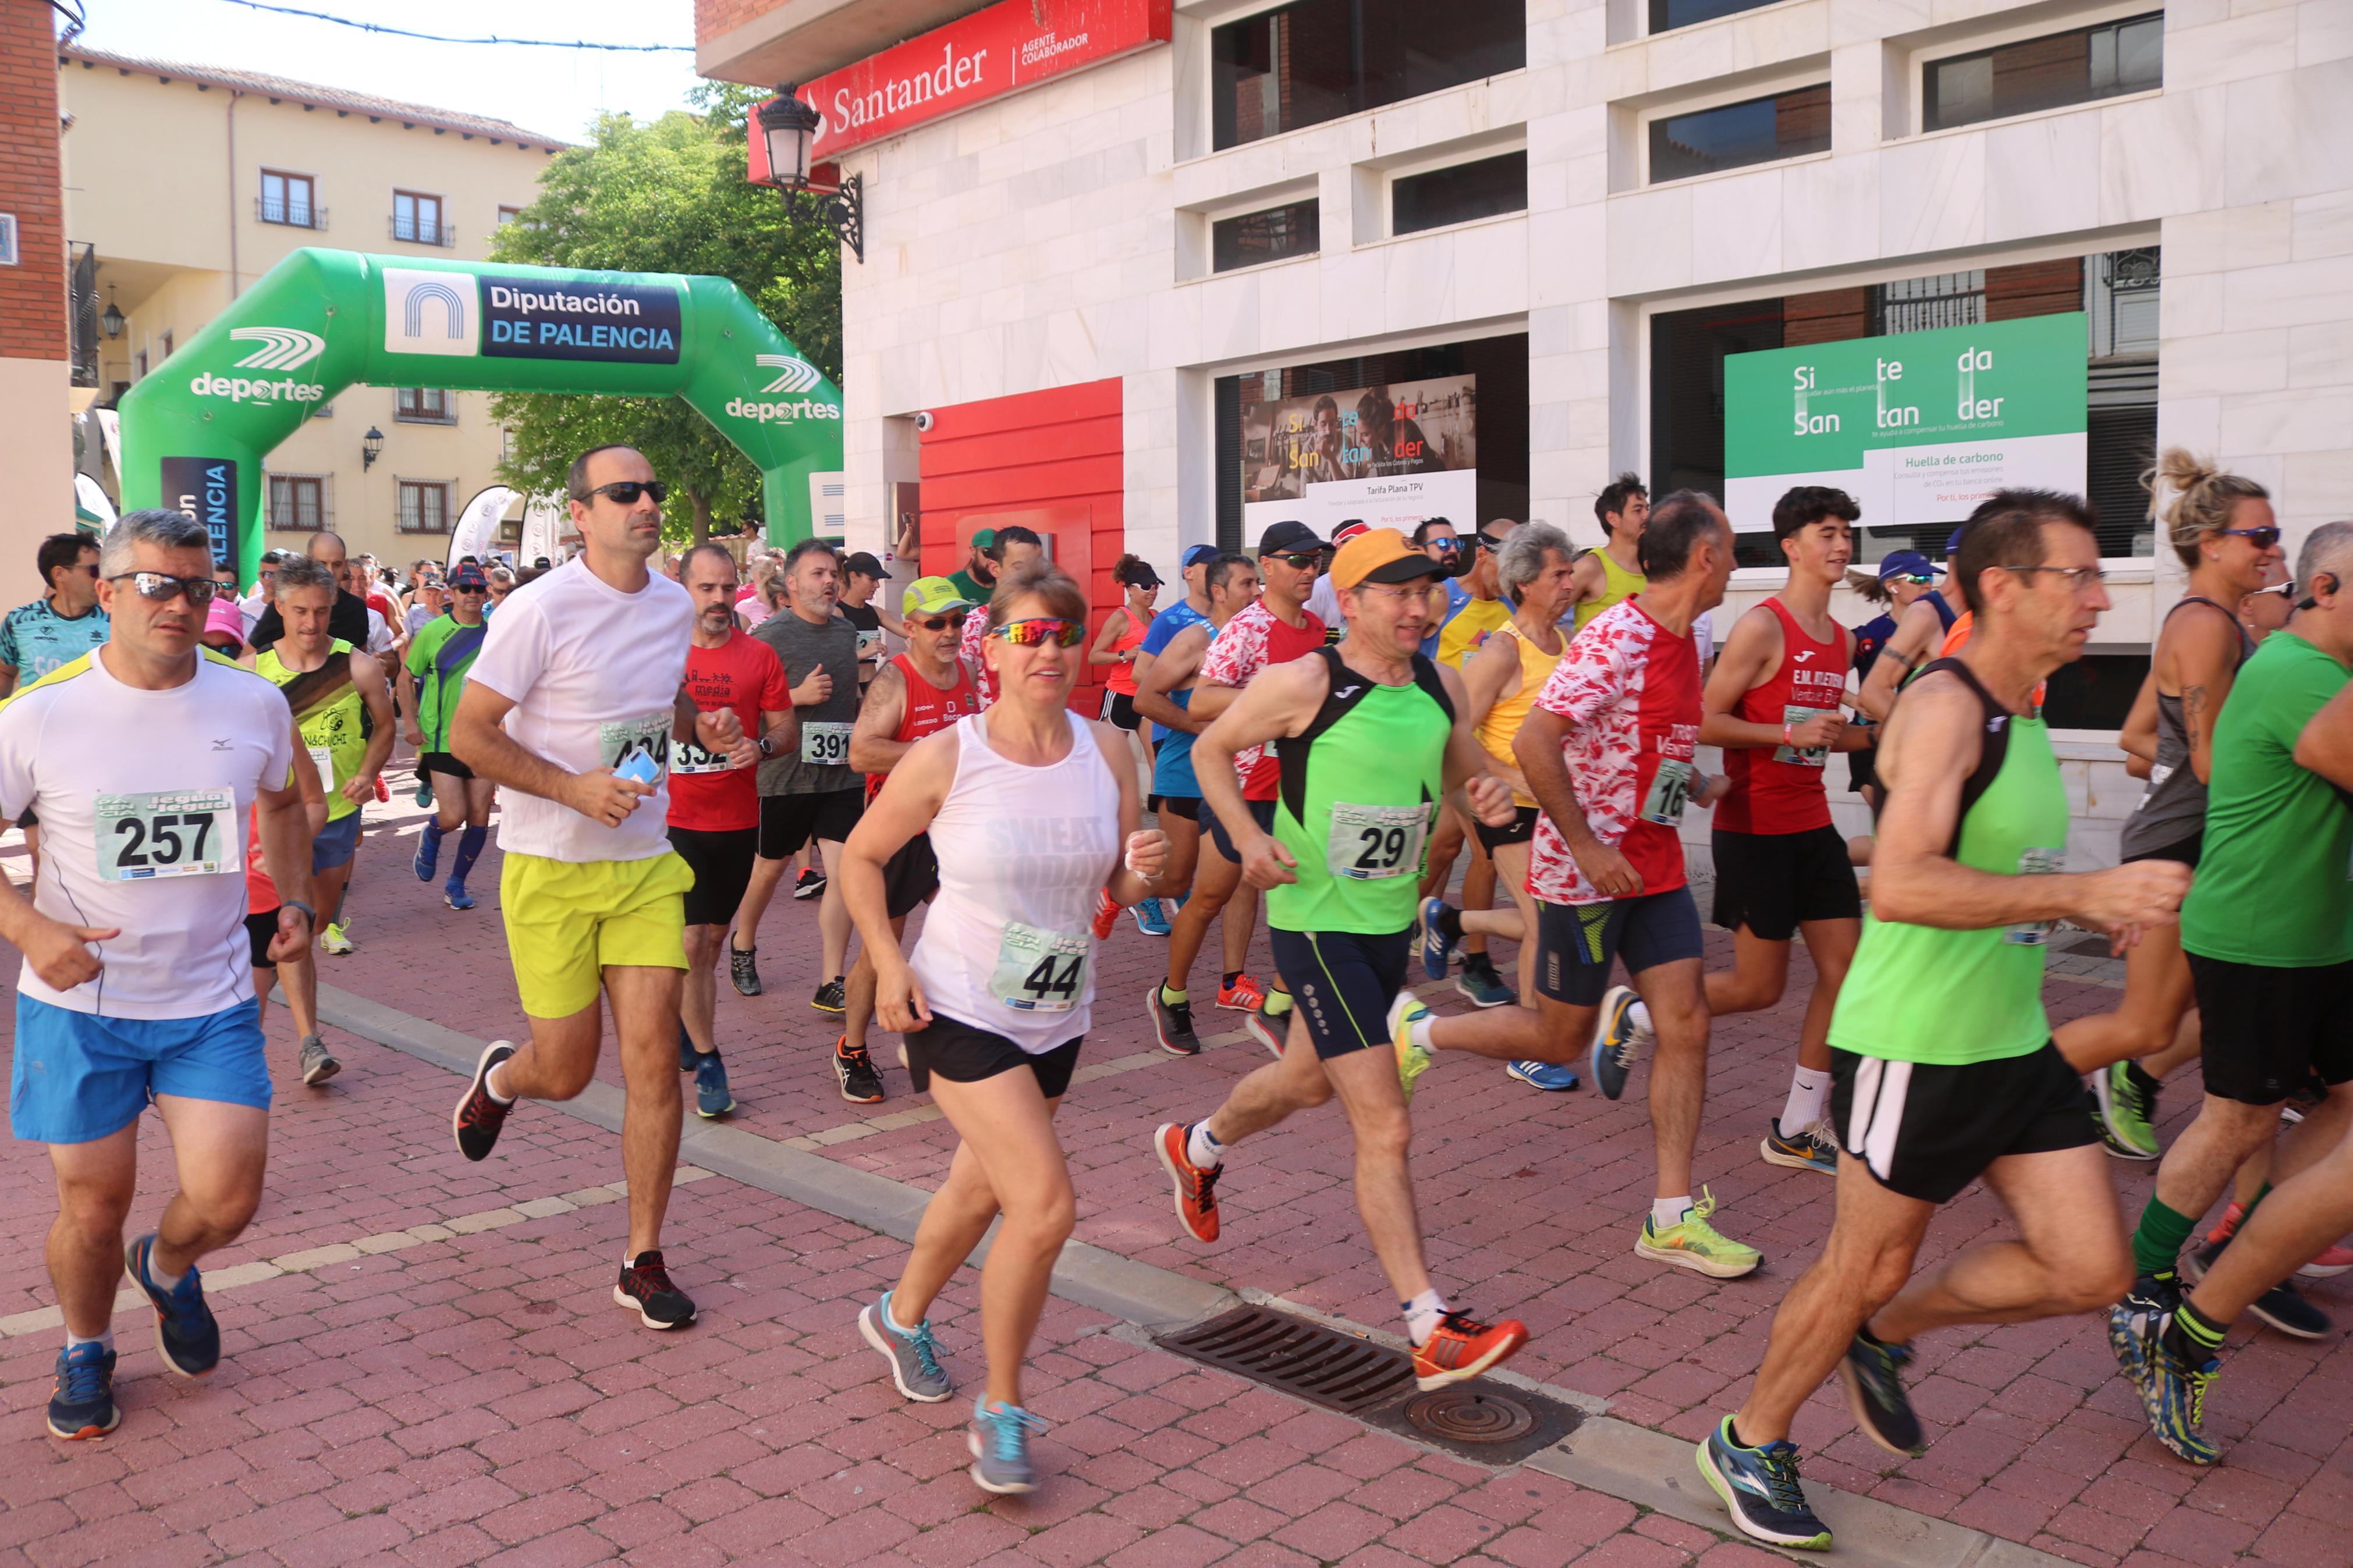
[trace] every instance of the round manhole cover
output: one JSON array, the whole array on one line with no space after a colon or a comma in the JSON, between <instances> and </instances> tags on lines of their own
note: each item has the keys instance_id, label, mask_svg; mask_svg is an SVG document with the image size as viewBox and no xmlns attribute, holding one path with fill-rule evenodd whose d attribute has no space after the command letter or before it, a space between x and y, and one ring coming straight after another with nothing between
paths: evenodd
<instances>
[{"instance_id":1,"label":"round manhole cover","mask_svg":"<svg viewBox=\"0 0 2353 1568\"><path fill-rule=\"evenodd\" d=\"M1419 1395L1406 1405L1404 1415L1415 1427L1444 1440L1470 1444L1508 1443L1529 1433L1535 1426L1535 1417L1524 1405L1489 1390L1456 1389L1440 1390Z\"/></svg>"}]
</instances>

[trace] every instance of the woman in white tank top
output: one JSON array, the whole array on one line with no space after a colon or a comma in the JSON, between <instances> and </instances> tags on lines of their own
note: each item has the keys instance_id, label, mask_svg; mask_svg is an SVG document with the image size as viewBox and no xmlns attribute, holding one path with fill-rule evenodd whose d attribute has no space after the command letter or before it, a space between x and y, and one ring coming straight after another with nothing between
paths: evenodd
<instances>
[{"instance_id":1,"label":"woman in white tank top","mask_svg":"<svg viewBox=\"0 0 2353 1568\"><path fill-rule=\"evenodd\" d=\"M1094 981L1091 917L1100 892L1126 906L1154 893L1166 847L1158 831L1138 831L1137 784L1124 732L1076 717L1067 707L1084 659L1086 598L1072 579L1040 561L1006 574L991 603L983 656L999 688L994 707L919 742L903 756L847 842L840 873L845 901L877 969L876 1016L883 1027L903 1032L914 1088L929 1090L961 1138L945 1181L928 1205L901 1280L859 1315L861 1333L888 1361L900 1391L924 1403L946 1399L953 1386L938 1363L924 1314L1000 1212L1004 1223L982 1273L981 1315L988 1373L970 1431L975 1481L992 1493L1035 1490L1027 1438L1040 1424L1021 1405L1021 1366L1047 1294L1051 1269L1074 1220L1074 1194L1052 1121L1089 1024ZM940 887L911 957L902 957L887 917L883 866L906 842L926 831L940 864Z\"/></svg>"}]
</instances>

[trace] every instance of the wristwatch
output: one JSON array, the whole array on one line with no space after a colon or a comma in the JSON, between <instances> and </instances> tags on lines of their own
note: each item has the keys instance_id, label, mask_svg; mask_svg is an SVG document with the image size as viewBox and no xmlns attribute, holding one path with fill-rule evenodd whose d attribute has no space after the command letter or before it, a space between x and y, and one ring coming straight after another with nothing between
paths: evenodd
<instances>
[{"instance_id":1,"label":"wristwatch","mask_svg":"<svg viewBox=\"0 0 2353 1568\"><path fill-rule=\"evenodd\" d=\"M301 910L314 930L318 924L316 911L311 906L301 900L280 900L281 908L290 908Z\"/></svg>"},{"instance_id":2,"label":"wristwatch","mask_svg":"<svg viewBox=\"0 0 2353 1568\"><path fill-rule=\"evenodd\" d=\"M756 745L762 758L773 758L774 754L772 743L769 738L764 735L757 739Z\"/></svg>"}]
</instances>

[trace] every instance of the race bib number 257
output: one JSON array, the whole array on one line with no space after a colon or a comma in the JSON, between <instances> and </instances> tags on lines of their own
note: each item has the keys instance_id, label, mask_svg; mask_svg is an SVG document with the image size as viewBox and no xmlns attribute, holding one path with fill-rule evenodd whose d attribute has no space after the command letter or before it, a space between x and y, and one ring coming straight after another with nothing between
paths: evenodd
<instances>
[{"instance_id":1,"label":"race bib number 257","mask_svg":"<svg viewBox=\"0 0 2353 1568\"><path fill-rule=\"evenodd\" d=\"M95 832L99 874L106 880L125 881L219 873L242 868L235 794L231 788L214 788L99 795L96 800Z\"/></svg>"}]
</instances>

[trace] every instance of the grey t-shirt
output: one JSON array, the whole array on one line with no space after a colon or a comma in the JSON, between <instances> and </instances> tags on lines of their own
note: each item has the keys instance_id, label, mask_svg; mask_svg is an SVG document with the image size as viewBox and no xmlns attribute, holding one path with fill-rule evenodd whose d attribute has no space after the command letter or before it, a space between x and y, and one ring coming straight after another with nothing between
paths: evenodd
<instances>
[{"instance_id":1,"label":"grey t-shirt","mask_svg":"<svg viewBox=\"0 0 2353 1568\"><path fill-rule=\"evenodd\" d=\"M847 736L859 707L857 630L837 612L824 624L812 625L787 605L764 619L749 635L767 644L779 656L790 685L798 686L820 665L833 679L832 695L822 703L797 708L802 731L799 748L759 763L758 790L763 796L821 794L863 787L861 776L846 766L803 762L803 756L847 756Z\"/></svg>"}]
</instances>

